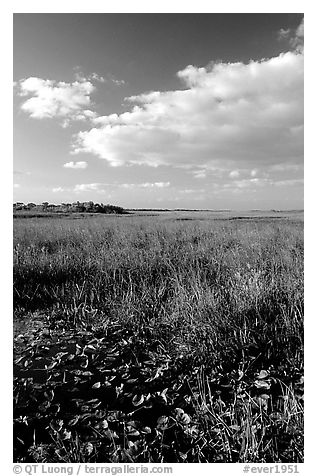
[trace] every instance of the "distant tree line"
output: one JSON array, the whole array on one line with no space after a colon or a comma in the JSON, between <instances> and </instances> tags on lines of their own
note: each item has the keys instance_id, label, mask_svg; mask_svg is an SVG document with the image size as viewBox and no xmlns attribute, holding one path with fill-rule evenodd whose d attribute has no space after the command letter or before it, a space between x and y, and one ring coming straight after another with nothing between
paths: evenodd
<instances>
[{"instance_id":1,"label":"distant tree line","mask_svg":"<svg viewBox=\"0 0 317 476\"><path fill-rule=\"evenodd\" d=\"M99 204L92 201L85 202L81 202L77 201L72 203L63 203L59 205L51 204L47 202L40 204L31 203L25 204L22 202L18 202L13 204L13 212L20 211L47 212L63 212L70 213L74 212L79 213L94 213L117 214L123 214L128 212L122 207L109 204L104 205L103 203Z\"/></svg>"}]
</instances>

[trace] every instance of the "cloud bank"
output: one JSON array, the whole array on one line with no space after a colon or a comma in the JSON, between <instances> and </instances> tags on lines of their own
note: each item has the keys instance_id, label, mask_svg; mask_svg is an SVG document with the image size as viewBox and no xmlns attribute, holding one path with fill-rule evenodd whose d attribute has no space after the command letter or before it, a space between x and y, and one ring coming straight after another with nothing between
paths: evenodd
<instances>
[{"instance_id":1,"label":"cloud bank","mask_svg":"<svg viewBox=\"0 0 317 476\"><path fill-rule=\"evenodd\" d=\"M93 128L78 133L73 148L73 153L86 152L99 156L113 166L135 164L152 166L167 165L186 168L193 168L197 178L203 178L206 170L228 172L242 168L258 168L274 165L301 164L303 159L303 54L299 51L290 51L273 58L245 63L219 63L200 68L190 65L176 74L184 84L184 89L163 92L156 91L126 98L127 102L133 105L131 110L123 113L92 118Z\"/></svg>"}]
</instances>

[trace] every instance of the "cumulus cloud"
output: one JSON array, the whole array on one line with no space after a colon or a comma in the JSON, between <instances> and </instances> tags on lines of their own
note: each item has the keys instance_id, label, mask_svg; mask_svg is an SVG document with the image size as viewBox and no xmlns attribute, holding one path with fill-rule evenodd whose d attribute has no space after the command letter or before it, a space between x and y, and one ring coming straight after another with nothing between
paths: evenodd
<instances>
[{"instance_id":1,"label":"cumulus cloud","mask_svg":"<svg viewBox=\"0 0 317 476\"><path fill-rule=\"evenodd\" d=\"M301 22L297 28L295 29L289 29L291 28L285 29L281 28L278 33L278 39L282 41L287 41L287 42L291 48L298 52L302 52L304 47L304 17Z\"/></svg>"},{"instance_id":2,"label":"cumulus cloud","mask_svg":"<svg viewBox=\"0 0 317 476\"><path fill-rule=\"evenodd\" d=\"M273 58L245 63L218 63L205 67L188 66L177 74L184 85L184 89L169 91L156 91L126 98L127 102L132 104L131 110L123 113L92 118L93 128L79 132L73 145L73 153L85 152L95 154L113 166L135 164L152 166L167 165L191 169L196 178L203 178L209 170L228 174L237 169L253 170L278 164L297 164L303 161L303 56L300 51L290 51Z\"/></svg>"},{"instance_id":3,"label":"cumulus cloud","mask_svg":"<svg viewBox=\"0 0 317 476\"><path fill-rule=\"evenodd\" d=\"M79 161L75 162L71 161L72 162L68 162L63 165L64 168L79 169L86 169L88 165L86 161Z\"/></svg>"},{"instance_id":4,"label":"cumulus cloud","mask_svg":"<svg viewBox=\"0 0 317 476\"><path fill-rule=\"evenodd\" d=\"M21 109L27 113L33 118L39 119L55 117L65 119L64 126L69 119L76 120L81 120L92 117L96 114L88 109L91 103L90 95L95 89L93 85L90 81L76 81L72 83L60 82L34 77L30 77L19 82L19 95L23 97L30 96L21 104Z\"/></svg>"},{"instance_id":5,"label":"cumulus cloud","mask_svg":"<svg viewBox=\"0 0 317 476\"><path fill-rule=\"evenodd\" d=\"M295 35L291 38L290 43L291 41L291 46L297 51L302 52L304 47L304 17L296 30Z\"/></svg>"}]
</instances>

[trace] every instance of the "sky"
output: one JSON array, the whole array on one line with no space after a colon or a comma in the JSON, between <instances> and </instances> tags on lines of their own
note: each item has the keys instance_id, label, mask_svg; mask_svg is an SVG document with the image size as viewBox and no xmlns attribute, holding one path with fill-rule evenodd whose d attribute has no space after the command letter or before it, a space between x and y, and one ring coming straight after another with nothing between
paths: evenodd
<instances>
[{"instance_id":1,"label":"sky","mask_svg":"<svg viewBox=\"0 0 317 476\"><path fill-rule=\"evenodd\" d=\"M99 203L110 203L128 208L292 209L303 209L304 97L304 14L206 14L87 14L50 14L15 13L14 21L14 201L56 203L92 200Z\"/></svg>"}]
</instances>

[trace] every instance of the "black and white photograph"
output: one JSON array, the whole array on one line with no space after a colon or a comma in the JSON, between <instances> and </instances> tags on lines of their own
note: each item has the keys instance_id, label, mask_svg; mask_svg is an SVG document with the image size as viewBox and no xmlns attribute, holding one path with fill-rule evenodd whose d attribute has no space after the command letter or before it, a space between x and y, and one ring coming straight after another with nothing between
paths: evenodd
<instances>
[{"instance_id":1,"label":"black and white photograph","mask_svg":"<svg viewBox=\"0 0 317 476\"><path fill-rule=\"evenodd\" d=\"M13 12L13 357L13 462L21 469L57 464L69 469L73 463L83 463L94 469L114 465L128 473L152 463L153 472L171 473L173 463L242 463L241 475L264 464L297 474L304 457L304 13L167 13L46 12Z\"/></svg>"}]
</instances>

